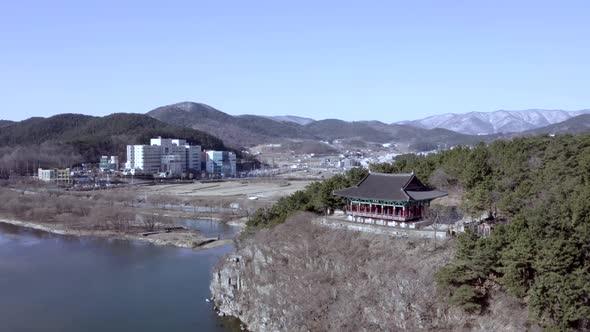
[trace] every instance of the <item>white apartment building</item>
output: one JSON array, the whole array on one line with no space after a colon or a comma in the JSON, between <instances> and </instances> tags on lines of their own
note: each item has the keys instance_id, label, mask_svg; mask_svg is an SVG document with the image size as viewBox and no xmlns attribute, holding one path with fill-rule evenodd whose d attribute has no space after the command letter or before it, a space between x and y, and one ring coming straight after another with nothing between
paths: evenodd
<instances>
[{"instance_id":1,"label":"white apartment building","mask_svg":"<svg viewBox=\"0 0 590 332\"><path fill-rule=\"evenodd\" d=\"M157 146L139 145L127 145L127 161L125 165L125 169L128 170L133 174L152 174L160 172L161 160L161 148Z\"/></svg>"},{"instance_id":2,"label":"white apartment building","mask_svg":"<svg viewBox=\"0 0 590 332\"><path fill-rule=\"evenodd\" d=\"M170 175L179 175L190 170L201 171L201 147L189 145L185 140L164 138L158 137L150 140L150 145L127 145L127 161L125 165L125 169L132 174L145 174L166 173Z\"/></svg>"},{"instance_id":3,"label":"white apartment building","mask_svg":"<svg viewBox=\"0 0 590 332\"><path fill-rule=\"evenodd\" d=\"M55 170L51 169L46 169L46 170L39 168L38 171L38 178L43 181L50 181L55 178Z\"/></svg>"}]
</instances>

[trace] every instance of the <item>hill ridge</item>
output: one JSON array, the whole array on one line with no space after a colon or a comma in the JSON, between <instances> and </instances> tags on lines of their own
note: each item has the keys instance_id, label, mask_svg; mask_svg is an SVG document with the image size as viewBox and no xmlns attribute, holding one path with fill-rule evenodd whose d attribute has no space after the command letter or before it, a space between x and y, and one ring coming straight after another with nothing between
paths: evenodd
<instances>
[{"instance_id":1,"label":"hill ridge","mask_svg":"<svg viewBox=\"0 0 590 332\"><path fill-rule=\"evenodd\" d=\"M155 108L147 114L161 121L173 124L186 126L208 132L219 137L228 144L235 147L248 147L263 144L287 142L294 140L316 140L328 141L339 140L352 141L357 140L381 144L390 143L405 143L416 147L420 146L419 150L436 149L439 144L473 144L491 138L473 136L442 129L433 130L398 124L387 124L376 120L362 121L347 121L336 119L313 120L303 125L293 121L277 121L277 118L272 119L266 116L250 115L243 115L233 116L201 103L183 102Z\"/></svg>"},{"instance_id":2,"label":"hill ridge","mask_svg":"<svg viewBox=\"0 0 590 332\"><path fill-rule=\"evenodd\" d=\"M45 167L61 167L80 162L95 162L103 155L117 155L122 160L126 159L126 145L131 144L148 144L150 138L159 136L183 138L194 144L201 144L204 148L219 149L226 149L224 143L218 138L207 133L187 128L164 123L144 114L122 113L116 113L100 117L78 114L59 114L46 118L36 117L27 119L2 128L0 132L0 153L7 162L11 160L24 160L28 158ZM52 151L53 157L48 153L44 156L40 156L42 151Z\"/></svg>"}]
</instances>

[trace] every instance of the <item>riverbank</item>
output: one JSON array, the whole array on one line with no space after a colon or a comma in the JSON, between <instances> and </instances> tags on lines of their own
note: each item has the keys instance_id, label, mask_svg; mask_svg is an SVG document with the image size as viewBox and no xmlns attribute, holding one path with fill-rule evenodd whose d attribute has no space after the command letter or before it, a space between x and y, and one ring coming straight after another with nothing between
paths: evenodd
<instances>
[{"instance_id":1,"label":"riverbank","mask_svg":"<svg viewBox=\"0 0 590 332\"><path fill-rule=\"evenodd\" d=\"M67 225L56 223L46 224L16 220L14 219L0 218L1 223L62 235L99 237L104 238L147 242L161 246L172 246L181 248L202 249L207 249L230 244L232 240L228 239L220 240L216 238L210 238L203 236L199 231L185 229L173 230L145 236L138 232L124 232L112 230L99 230L77 229L69 227Z\"/></svg>"},{"instance_id":2,"label":"riverbank","mask_svg":"<svg viewBox=\"0 0 590 332\"><path fill-rule=\"evenodd\" d=\"M246 224L248 220L248 217L243 217L241 218L228 221L227 222L228 225L238 227L242 230L245 228L246 228Z\"/></svg>"}]
</instances>

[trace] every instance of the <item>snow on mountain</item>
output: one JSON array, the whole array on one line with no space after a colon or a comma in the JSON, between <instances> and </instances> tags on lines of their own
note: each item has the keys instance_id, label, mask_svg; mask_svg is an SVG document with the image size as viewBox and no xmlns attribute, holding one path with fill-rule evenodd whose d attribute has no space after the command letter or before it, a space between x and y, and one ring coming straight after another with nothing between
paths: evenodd
<instances>
[{"instance_id":1,"label":"snow on mountain","mask_svg":"<svg viewBox=\"0 0 590 332\"><path fill-rule=\"evenodd\" d=\"M283 122L291 122L296 123L302 125L306 125L310 123L315 122L316 120L309 118L302 117L298 116L288 115L284 115L286 116L265 116L268 118L276 121Z\"/></svg>"},{"instance_id":2,"label":"snow on mountain","mask_svg":"<svg viewBox=\"0 0 590 332\"><path fill-rule=\"evenodd\" d=\"M590 109L575 111L532 109L531 110L513 111L500 110L492 112L473 112L462 114L449 113L433 116L418 120L398 122L401 124L406 124L425 129L442 128L462 133L475 135L500 133L519 132L530 130L561 122L578 115L590 113Z\"/></svg>"}]
</instances>

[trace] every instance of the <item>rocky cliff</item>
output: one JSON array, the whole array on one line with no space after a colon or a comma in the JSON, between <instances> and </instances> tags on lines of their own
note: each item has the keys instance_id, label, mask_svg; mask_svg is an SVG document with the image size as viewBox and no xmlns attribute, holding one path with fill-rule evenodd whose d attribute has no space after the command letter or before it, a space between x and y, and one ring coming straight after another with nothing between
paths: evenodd
<instances>
[{"instance_id":1,"label":"rocky cliff","mask_svg":"<svg viewBox=\"0 0 590 332\"><path fill-rule=\"evenodd\" d=\"M450 260L453 251L451 242L392 238L381 235L375 235L322 228L309 222L310 216L300 215L273 229L260 232L239 242L237 251L225 257L214 270L211 286L215 304L221 314L239 317L253 331L368 331L433 330L511 331L529 329L526 310L522 305L499 292L482 315L469 315L447 305L446 298L437 292L434 279L435 270Z\"/></svg>"}]
</instances>

